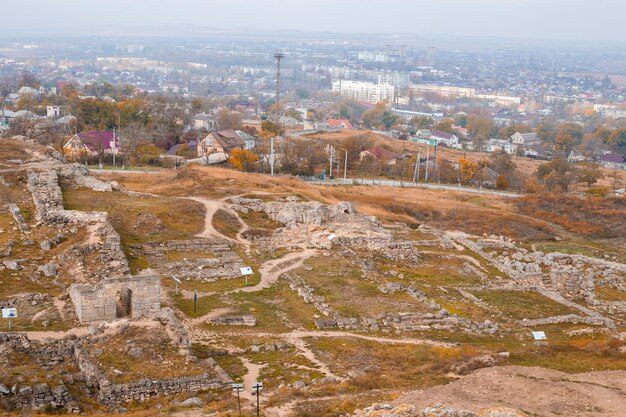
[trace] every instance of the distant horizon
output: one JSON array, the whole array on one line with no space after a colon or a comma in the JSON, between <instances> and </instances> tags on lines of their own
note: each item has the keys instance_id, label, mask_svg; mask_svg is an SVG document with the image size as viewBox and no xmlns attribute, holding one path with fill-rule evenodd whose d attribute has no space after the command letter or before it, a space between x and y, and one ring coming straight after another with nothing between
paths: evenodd
<instances>
[{"instance_id":1,"label":"distant horizon","mask_svg":"<svg viewBox=\"0 0 626 417\"><path fill-rule=\"evenodd\" d=\"M10 18L0 19L0 35L16 37L49 32L53 35L73 33L82 35L91 30L116 27L131 28L211 28L224 31L239 31L319 33L369 36L377 34L388 35L458 38L544 40L560 42L609 42L618 44L626 42L626 28L621 19L626 13L626 4L618 0L596 0L591 7L586 0L475 0L471 2L464 0L388 0L382 4L371 0L319 0L313 5L289 3L279 0L161 0L157 2L149 0L109 0L105 6L85 0L32 0L28 2L10 2L3 6L3 16Z\"/></svg>"},{"instance_id":2,"label":"distant horizon","mask_svg":"<svg viewBox=\"0 0 626 417\"><path fill-rule=\"evenodd\" d=\"M311 40L342 41L357 41L361 40L376 41L388 43L395 42L404 43L432 41L452 41L463 42L481 41L485 43L496 43L501 42L518 44L527 42L532 43L542 43L546 46L567 45L590 46L601 42L606 43L610 46L626 45L626 39L617 40L613 39L572 39L504 36L490 35L468 35L410 32L363 32L297 29L293 28L249 28L245 27L231 28L212 26L173 24L153 25L104 24L87 26L75 25L70 28L57 26L31 28L20 31L5 27L0 27L0 39L10 39L16 41L45 37L56 38L70 38L74 37L87 38L95 36L106 36L112 38L159 38L183 39L222 38L238 38L252 36L285 41L301 39ZM180 31L180 27L186 27L186 31Z\"/></svg>"}]
</instances>

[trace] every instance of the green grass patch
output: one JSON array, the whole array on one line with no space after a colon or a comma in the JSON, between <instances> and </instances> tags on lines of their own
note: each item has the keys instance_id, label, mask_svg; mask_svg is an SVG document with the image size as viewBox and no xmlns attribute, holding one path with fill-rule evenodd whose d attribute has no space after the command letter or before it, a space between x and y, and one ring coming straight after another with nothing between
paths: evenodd
<instances>
[{"instance_id":1,"label":"green grass patch","mask_svg":"<svg viewBox=\"0 0 626 417\"><path fill-rule=\"evenodd\" d=\"M236 237L241 228L241 224L239 220L236 215L232 213L222 209L218 209L215 213L212 220L213 227L220 233L232 239L236 239Z\"/></svg>"},{"instance_id":2,"label":"green grass patch","mask_svg":"<svg viewBox=\"0 0 626 417\"><path fill-rule=\"evenodd\" d=\"M540 294L528 291L472 291L473 295L490 305L498 309L504 316L517 321L525 319L536 319L569 314L578 314L579 312L552 300Z\"/></svg>"}]
</instances>

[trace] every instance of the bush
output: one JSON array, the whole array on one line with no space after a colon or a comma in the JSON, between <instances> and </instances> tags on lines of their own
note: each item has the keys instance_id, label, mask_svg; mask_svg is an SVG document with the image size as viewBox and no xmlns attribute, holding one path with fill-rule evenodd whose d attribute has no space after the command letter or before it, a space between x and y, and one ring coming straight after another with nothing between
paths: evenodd
<instances>
[{"instance_id":1,"label":"bush","mask_svg":"<svg viewBox=\"0 0 626 417\"><path fill-rule=\"evenodd\" d=\"M503 175L499 175L496 181L496 188L499 190L504 190L508 189L509 185L507 178Z\"/></svg>"}]
</instances>

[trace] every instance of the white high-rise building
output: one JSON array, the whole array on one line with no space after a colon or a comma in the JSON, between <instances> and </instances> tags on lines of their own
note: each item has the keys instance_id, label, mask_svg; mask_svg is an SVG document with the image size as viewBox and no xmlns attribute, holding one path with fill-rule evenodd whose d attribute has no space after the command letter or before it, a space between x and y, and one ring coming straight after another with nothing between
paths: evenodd
<instances>
[{"instance_id":1,"label":"white high-rise building","mask_svg":"<svg viewBox=\"0 0 626 417\"><path fill-rule=\"evenodd\" d=\"M381 102L393 102L395 97L395 88L389 84L378 84L367 82L344 80L338 80L333 82L332 89L333 93L338 93L343 97L348 97L360 101L366 101L375 104Z\"/></svg>"}]
</instances>

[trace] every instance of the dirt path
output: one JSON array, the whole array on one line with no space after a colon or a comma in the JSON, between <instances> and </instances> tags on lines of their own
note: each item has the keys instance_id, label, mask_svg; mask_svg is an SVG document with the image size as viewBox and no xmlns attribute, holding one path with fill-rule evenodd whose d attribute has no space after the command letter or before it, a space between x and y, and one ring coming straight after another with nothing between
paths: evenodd
<instances>
[{"instance_id":1,"label":"dirt path","mask_svg":"<svg viewBox=\"0 0 626 417\"><path fill-rule=\"evenodd\" d=\"M241 394L241 398L256 402L256 394L253 393L253 384L259 380L260 371L265 366L261 365L255 364L244 358L241 358L242 361L247 370L247 372L243 379L244 390ZM263 395L260 396L263 398Z\"/></svg>"},{"instance_id":2,"label":"dirt path","mask_svg":"<svg viewBox=\"0 0 626 417\"><path fill-rule=\"evenodd\" d=\"M301 338L295 337L287 337L286 340L290 343L294 345L301 355L313 363L318 367L317 371L324 373L328 377L332 377L341 380L345 379L334 374L328 367L325 363L321 361L316 357L314 353L306 344Z\"/></svg>"},{"instance_id":3,"label":"dirt path","mask_svg":"<svg viewBox=\"0 0 626 417\"><path fill-rule=\"evenodd\" d=\"M210 320L218 317L224 314L226 314L232 311L232 309L227 307L225 308L220 308L212 311L203 316L191 319L186 320L187 324L193 326L202 324Z\"/></svg>"},{"instance_id":4,"label":"dirt path","mask_svg":"<svg viewBox=\"0 0 626 417\"><path fill-rule=\"evenodd\" d=\"M314 331L294 331L290 333L279 335L288 339L291 338L296 338L298 339L312 337L324 337L355 338L389 344L399 344L422 345L426 345L440 347L454 347L459 345L451 343L436 341L428 339L412 339L410 338L394 339L380 337L368 336L361 334L339 331Z\"/></svg>"},{"instance_id":5,"label":"dirt path","mask_svg":"<svg viewBox=\"0 0 626 417\"><path fill-rule=\"evenodd\" d=\"M46 339L61 339L67 336L74 335L79 337L83 337L89 335L89 326L79 326L66 331L38 331L16 332L18 333L27 335L30 340L35 340L40 341ZM151 320L117 320L119 321L110 322L104 332L104 334L111 334L116 332L118 327L119 327L125 323L127 323L133 326L148 328L154 328L160 326L159 322Z\"/></svg>"},{"instance_id":6,"label":"dirt path","mask_svg":"<svg viewBox=\"0 0 626 417\"><path fill-rule=\"evenodd\" d=\"M608 371L579 374L568 374L558 371L537 367L531 368L516 366L506 366L481 369L459 380L446 385L410 392L396 400L394 404L414 404L419 409L435 403L441 403L453 408L470 410L475 412L482 409L505 406L522 410L532 415L551 417L562 416L594 417L617 416L625 416L624 405L626 401L626 371Z\"/></svg>"},{"instance_id":7,"label":"dirt path","mask_svg":"<svg viewBox=\"0 0 626 417\"><path fill-rule=\"evenodd\" d=\"M303 251L290 253L281 258L269 261L263 264L260 269L261 281L256 285L251 287L247 287L232 291L233 292L257 292L269 287L277 281L280 276L284 273L299 267L309 258L313 256L318 252L314 249L306 249Z\"/></svg>"},{"instance_id":8,"label":"dirt path","mask_svg":"<svg viewBox=\"0 0 626 417\"><path fill-rule=\"evenodd\" d=\"M225 208L225 203L221 201L217 200L212 200L207 198L201 197L185 197L185 199L195 201L204 205L206 210L205 217L205 226L203 231L197 235L197 237L206 238L222 238L234 242L232 238L225 236L215 229L213 225L213 218L216 212L220 209Z\"/></svg>"}]
</instances>

